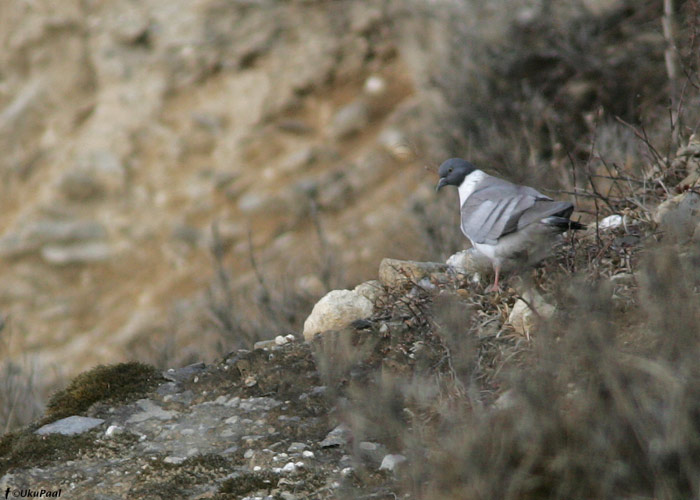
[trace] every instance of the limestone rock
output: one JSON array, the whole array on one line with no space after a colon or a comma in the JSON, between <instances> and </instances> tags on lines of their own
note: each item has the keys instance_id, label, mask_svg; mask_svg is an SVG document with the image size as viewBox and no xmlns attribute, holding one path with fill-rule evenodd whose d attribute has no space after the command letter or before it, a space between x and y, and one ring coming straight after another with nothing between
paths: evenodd
<instances>
[{"instance_id":1,"label":"limestone rock","mask_svg":"<svg viewBox=\"0 0 700 500\"><path fill-rule=\"evenodd\" d=\"M357 292L348 290L333 290L325 295L314 307L311 313L304 323L303 333L305 340L310 341L318 334L330 330L343 328L353 321L365 318L371 315L373 311L373 305L371 301Z\"/></svg>"},{"instance_id":2,"label":"limestone rock","mask_svg":"<svg viewBox=\"0 0 700 500\"><path fill-rule=\"evenodd\" d=\"M555 307L547 303L539 293L533 290L528 290L523 295L524 299L518 299L510 313L508 321L517 332L529 338L538 320L550 318L555 311ZM534 313L528 304L528 302L535 309Z\"/></svg>"},{"instance_id":3,"label":"limestone rock","mask_svg":"<svg viewBox=\"0 0 700 500\"><path fill-rule=\"evenodd\" d=\"M74 415L69 417L64 418L43 426L36 430L35 433L41 435L53 434L72 435L81 434L103 423L104 419L86 417Z\"/></svg>"},{"instance_id":4,"label":"limestone rock","mask_svg":"<svg viewBox=\"0 0 700 500\"><path fill-rule=\"evenodd\" d=\"M417 283L422 279L436 273L443 273L447 270L447 266L441 263L408 261L386 258L381 261L379 269L379 280L381 284L388 288L397 288L412 283Z\"/></svg>"},{"instance_id":5,"label":"limestone rock","mask_svg":"<svg viewBox=\"0 0 700 500\"><path fill-rule=\"evenodd\" d=\"M384 290L381 283L377 280L369 280L358 285L352 290L367 299L374 304L379 297L384 293Z\"/></svg>"}]
</instances>

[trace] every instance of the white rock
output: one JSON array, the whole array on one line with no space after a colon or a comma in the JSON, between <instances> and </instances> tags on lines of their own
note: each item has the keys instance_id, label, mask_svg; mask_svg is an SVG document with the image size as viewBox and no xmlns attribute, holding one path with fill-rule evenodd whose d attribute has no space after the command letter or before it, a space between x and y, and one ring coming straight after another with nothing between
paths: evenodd
<instances>
[{"instance_id":1,"label":"white rock","mask_svg":"<svg viewBox=\"0 0 700 500\"><path fill-rule=\"evenodd\" d=\"M365 93L372 96L376 96L380 95L384 93L386 89L386 84L385 80L381 77L376 75L372 75L366 80L364 84L363 89Z\"/></svg>"},{"instance_id":2,"label":"white rock","mask_svg":"<svg viewBox=\"0 0 700 500\"><path fill-rule=\"evenodd\" d=\"M546 303L539 293L533 290L528 290L523 295L524 299L518 299L510 313L508 321L518 333L529 337L539 318L546 319L551 317L556 308L550 304ZM535 313L528 305L528 303L534 307Z\"/></svg>"},{"instance_id":3,"label":"white rock","mask_svg":"<svg viewBox=\"0 0 700 500\"><path fill-rule=\"evenodd\" d=\"M113 437L123 433L124 431L123 427L122 427L118 425L110 425L105 432L105 436L108 437Z\"/></svg>"},{"instance_id":4,"label":"white rock","mask_svg":"<svg viewBox=\"0 0 700 500\"><path fill-rule=\"evenodd\" d=\"M281 345L285 345L288 341L286 337L281 335L277 335L274 340L275 344L281 346Z\"/></svg>"},{"instance_id":5,"label":"white rock","mask_svg":"<svg viewBox=\"0 0 700 500\"><path fill-rule=\"evenodd\" d=\"M305 450L302 452L302 456L305 458L314 458L315 456L313 452L309 450Z\"/></svg>"},{"instance_id":6,"label":"white rock","mask_svg":"<svg viewBox=\"0 0 700 500\"><path fill-rule=\"evenodd\" d=\"M287 473L294 472L297 470L297 465L293 462L289 462L282 467L282 471Z\"/></svg>"},{"instance_id":7,"label":"white rock","mask_svg":"<svg viewBox=\"0 0 700 500\"><path fill-rule=\"evenodd\" d=\"M398 465L406 461L406 457L402 455L398 454L389 454L384 457L380 466L378 470L387 470L391 472L395 471Z\"/></svg>"},{"instance_id":8,"label":"white rock","mask_svg":"<svg viewBox=\"0 0 700 500\"><path fill-rule=\"evenodd\" d=\"M330 330L343 328L353 321L368 317L372 314L373 308L372 302L358 293L348 290L334 290L325 295L314 307L311 313L304 323L303 334L305 340L310 341L318 334Z\"/></svg>"},{"instance_id":9,"label":"white rock","mask_svg":"<svg viewBox=\"0 0 700 500\"><path fill-rule=\"evenodd\" d=\"M598 229L605 230L614 229L623 226L624 222L624 216L617 214L612 215L608 216L601 220L598 225Z\"/></svg>"},{"instance_id":10,"label":"white rock","mask_svg":"<svg viewBox=\"0 0 700 500\"><path fill-rule=\"evenodd\" d=\"M184 457L172 456L168 456L163 459L164 463L175 464L175 465L180 464L186 460L186 458Z\"/></svg>"}]
</instances>

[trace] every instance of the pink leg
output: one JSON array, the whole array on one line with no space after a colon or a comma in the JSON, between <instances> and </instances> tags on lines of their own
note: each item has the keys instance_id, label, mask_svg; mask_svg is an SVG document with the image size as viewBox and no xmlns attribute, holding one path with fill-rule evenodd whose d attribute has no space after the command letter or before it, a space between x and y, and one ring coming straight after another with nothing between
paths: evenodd
<instances>
[{"instance_id":1,"label":"pink leg","mask_svg":"<svg viewBox=\"0 0 700 500\"><path fill-rule=\"evenodd\" d=\"M494 266L495 275L495 279L493 285L492 285L486 289L487 294L488 293L493 292L500 292L499 281L500 270L500 266Z\"/></svg>"}]
</instances>

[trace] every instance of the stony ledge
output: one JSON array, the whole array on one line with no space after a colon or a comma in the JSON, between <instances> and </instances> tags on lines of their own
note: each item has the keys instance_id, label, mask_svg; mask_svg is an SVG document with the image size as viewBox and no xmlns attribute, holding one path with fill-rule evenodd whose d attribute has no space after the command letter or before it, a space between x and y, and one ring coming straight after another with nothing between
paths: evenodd
<instances>
[{"instance_id":1,"label":"stony ledge","mask_svg":"<svg viewBox=\"0 0 700 500\"><path fill-rule=\"evenodd\" d=\"M165 371L155 388L124 403L110 404L109 400L95 402L80 414L45 420L1 438L0 449L0 488L62 489L69 498L87 499L150 498L213 498L274 499L321 498L321 494L351 498L359 492L392 491L407 459L394 445L367 440L355 441L338 408L344 398L337 399L337 380L329 386L319 371L318 346L335 331L360 331L386 338L416 327L409 314L402 322L388 317L379 307L398 307L402 301L449 295L461 300L476 293L481 275L489 271L477 254L466 250L449 258L448 264L383 259L376 280L363 283L351 290L332 291L317 304L307 321L317 329L302 342L292 334L257 343L253 351L239 350L210 365L200 363ZM556 309L532 288L512 295L507 327L525 338L536 332L539 322L553 315ZM659 224L674 227L679 219L684 224L697 209L693 194L686 194L660 210ZM411 334L410 343L399 347L409 360L421 355L422 337ZM370 487L358 486L354 472L359 468L374 477ZM600 231L626 231L623 217L617 217ZM636 278L632 275L614 274L610 280L614 287ZM496 412L504 404L501 398L492 405Z\"/></svg>"}]
</instances>

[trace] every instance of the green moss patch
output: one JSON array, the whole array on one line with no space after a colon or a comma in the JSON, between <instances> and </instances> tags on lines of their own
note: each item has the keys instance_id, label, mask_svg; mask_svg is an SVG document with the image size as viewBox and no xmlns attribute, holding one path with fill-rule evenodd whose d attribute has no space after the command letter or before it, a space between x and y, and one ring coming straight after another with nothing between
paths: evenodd
<instances>
[{"instance_id":1,"label":"green moss patch","mask_svg":"<svg viewBox=\"0 0 700 500\"><path fill-rule=\"evenodd\" d=\"M10 468L28 468L38 466L42 466L55 461L64 461L73 459L86 449L95 447L95 433L86 433L76 436L65 436L60 434L38 435L33 433L33 429L28 428L22 431L7 434L0 438L0 477Z\"/></svg>"},{"instance_id":2,"label":"green moss patch","mask_svg":"<svg viewBox=\"0 0 700 500\"><path fill-rule=\"evenodd\" d=\"M48 403L45 417L41 421L42 425L73 415L83 414L96 402L127 403L145 395L156 387L163 380L158 370L154 367L146 364L135 362L127 362L108 366L100 365L89 371L78 375L67 388L54 394Z\"/></svg>"}]
</instances>

